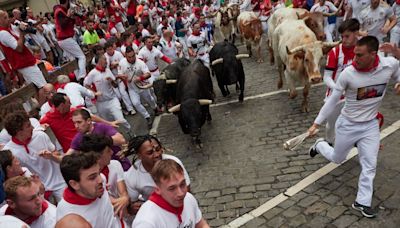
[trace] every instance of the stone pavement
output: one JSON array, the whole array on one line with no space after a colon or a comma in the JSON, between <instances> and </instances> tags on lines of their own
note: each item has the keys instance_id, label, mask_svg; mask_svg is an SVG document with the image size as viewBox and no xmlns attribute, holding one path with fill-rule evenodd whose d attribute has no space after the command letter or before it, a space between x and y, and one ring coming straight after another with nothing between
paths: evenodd
<instances>
[{"instance_id":1,"label":"stone pavement","mask_svg":"<svg viewBox=\"0 0 400 228\"><path fill-rule=\"evenodd\" d=\"M158 127L158 136L169 151L165 152L178 156L182 160L191 178L191 188L201 207L204 216L212 227L225 225L242 215L256 208L328 163L322 156L311 159L306 152L315 139L309 139L295 152L282 150L282 142L305 132L313 121L322 105L325 90L323 86L310 89L310 113L301 113L302 92L296 99L290 100L286 92L246 101L241 104L236 102L211 108L212 123L203 125L202 134L203 148L199 150L191 145L190 137L182 133L176 116L172 115L163 116ZM247 223L244 227L347 227L351 226L360 227L396 227L400 222L400 214L397 209L400 202L400 195L398 190L400 168L396 166L400 162L400 158L397 154L398 143L395 139L400 133L397 132L384 140L384 148L380 153L379 163L375 185L374 205L378 205L382 208L377 219L363 219L359 212L354 211L349 207L355 198L359 169L357 156L297 194L261 216ZM243 60L246 74L246 84L245 97L276 91L277 71L269 65L267 56L263 64L257 64L253 58ZM391 85L380 110L385 116L385 127L400 119L400 97L394 95ZM223 98L214 80L214 85L218 103L238 99L233 85L231 89L231 96ZM145 127L135 120L142 117L134 116L136 135L146 133ZM240 47L241 52L245 51L244 47ZM319 136L324 136L322 130Z\"/></svg>"}]
</instances>

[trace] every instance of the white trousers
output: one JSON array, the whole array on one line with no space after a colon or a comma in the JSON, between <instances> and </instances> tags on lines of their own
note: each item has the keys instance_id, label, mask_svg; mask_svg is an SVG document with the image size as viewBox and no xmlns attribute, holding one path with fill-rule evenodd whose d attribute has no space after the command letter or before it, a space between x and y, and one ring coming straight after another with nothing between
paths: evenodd
<instances>
[{"instance_id":1,"label":"white trousers","mask_svg":"<svg viewBox=\"0 0 400 228\"><path fill-rule=\"evenodd\" d=\"M75 58L78 58L78 65L79 71L77 75L76 74L76 79L78 80L85 77L86 75L86 58L82 50L76 41L72 38L68 38L63 40L58 41L59 46L63 49L64 53Z\"/></svg>"},{"instance_id":2,"label":"white trousers","mask_svg":"<svg viewBox=\"0 0 400 228\"><path fill-rule=\"evenodd\" d=\"M344 105L345 101L344 99L342 100L341 100L337 103L335 108L334 110L327 119L326 128L326 136L325 138L327 142L333 144L335 139L335 126L337 119L339 116Z\"/></svg>"},{"instance_id":3,"label":"white trousers","mask_svg":"<svg viewBox=\"0 0 400 228\"><path fill-rule=\"evenodd\" d=\"M141 98L147 103L150 105L152 109L155 109L156 108L156 104L155 100L150 92L150 89L146 89L139 92L140 93L133 91L135 90L131 89L129 91L129 95L135 109L145 118L151 117L150 116L150 115L141 102Z\"/></svg>"},{"instance_id":4,"label":"white trousers","mask_svg":"<svg viewBox=\"0 0 400 228\"><path fill-rule=\"evenodd\" d=\"M35 84L36 87L41 88L47 83L41 71L37 65L33 65L33 66L26 67L21 69L18 69L18 72L22 74L23 77L27 84L31 83Z\"/></svg>"},{"instance_id":5,"label":"white trousers","mask_svg":"<svg viewBox=\"0 0 400 228\"><path fill-rule=\"evenodd\" d=\"M187 40L186 36L184 37L178 37L179 42L182 46L183 50L182 49L185 58L189 59L189 57L187 45L186 40Z\"/></svg>"},{"instance_id":6,"label":"white trousers","mask_svg":"<svg viewBox=\"0 0 400 228\"><path fill-rule=\"evenodd\" d=\"M365 206L371 206L373 191L373 182L376 172L377 159L380 143L380 136L378 119L374 119L366 122L353 122L340 115L336 123L336 134L334 148L329 145L326 141L321 142L316 145L317 151L327 159L330 161L338 164L343 162L351 149L357 144L359 161L361 167L361 171L358 184L358 190L356 200L356 202Z\"/></svg>"},{"instance_id":7,"label":"white trousers","mask_svg":"<svg viewBox=\"0 0 400 228\"><path fill-rule=\"evenodd\" d=\"M210 68L210 64L209 55L210 54L206 53L202 55L198 55L195 57L203 61L204 65L209 68Z\"/></svg>"},{"instance_id":8,"label":"white trousers","mask_svg":"<svg viewBox=\"0 0 400 228\"><path fill-rule=\"evenodd\" d=\"M332 26L329 25L333 25L333 29L334 28L334 24L329 24L326 26L324 26L324 32L326 36L326 41L328 42L332 42L333 40L332 34L331 29L332 31Z\"/></svg>"},{"instance_id":9,"label":"white trousers","mask_svg":"<svg viewBox=\"0 0 400 228\"><path fill-rule=\"evenodd\" d=\"M116 94L118 98L119 99L123 101L126 108L129 112L133 110L133 106L128 93L126 90L126 88L125 84L121 81L119 79L118 84L118 88L113 88L113 89Z\"/></svg>"},{"instance_id":10,"label":"white trousers","mask_svg":"<svg viewBox=\"0 0 400 228\"><path fill-rule=\"evenodd\" d=\"M113 121L118 120L122 122L122 126L127 130L129 131L131 127L130 125L124 117L122 111L121 105L118 99L116 97L112 99L107 101L98 101L96 102L96 106L98 113L99 116L109 121Z\"/></svg>"}]
</instances>

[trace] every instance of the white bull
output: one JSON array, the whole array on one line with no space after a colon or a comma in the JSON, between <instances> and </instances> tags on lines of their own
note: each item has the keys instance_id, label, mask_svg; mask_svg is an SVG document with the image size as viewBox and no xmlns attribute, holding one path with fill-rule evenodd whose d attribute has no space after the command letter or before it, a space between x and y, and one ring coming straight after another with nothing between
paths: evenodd
<instances>
[{"instance_id":1,"label":"white bull","mask_svg":"<svg viewBox=\"0 0 400 228\"><path fill-rule=\"evenodd\" d=\"M320 62L324 54L326 54L332 47L336 46L339 42L333 43L318 41L314 33L308 28L303 20L284 20L275 30L272 39L274 55L278 66L279 75L278 88L282 88L283 82L282 78L284 73L289 89L289 94L290 98L295 98L297 94L295 87L295 82L299 81L304 85L303 94L304 97L302 105L302 112L309 112L308 103L308 96L310 85L310 83L317 83L321 81Z\"/></svg>"}]
</instances>

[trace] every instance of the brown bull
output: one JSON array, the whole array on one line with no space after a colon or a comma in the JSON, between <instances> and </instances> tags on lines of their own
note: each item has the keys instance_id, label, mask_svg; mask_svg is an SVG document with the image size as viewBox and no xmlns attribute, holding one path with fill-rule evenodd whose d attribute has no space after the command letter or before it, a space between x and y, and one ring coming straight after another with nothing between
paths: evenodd
<instances>
[{"instance_id":1,"label":"brown bull","mask_svg":"<svg viewBox=\"0 0 400 228\"><path fill-rule=\"evenodd\" d=\"M252 45L257 51L257 62L259 63L263 62L263 60L261 56L261 44L263 31L262 28L261 21L258 17L254 12L248 12L246 11L241 13L238 17L238 25L241 36L241 38L245 41L246 45L248 51L250 56L252 55Z\"/></svg>"}]
</instances>

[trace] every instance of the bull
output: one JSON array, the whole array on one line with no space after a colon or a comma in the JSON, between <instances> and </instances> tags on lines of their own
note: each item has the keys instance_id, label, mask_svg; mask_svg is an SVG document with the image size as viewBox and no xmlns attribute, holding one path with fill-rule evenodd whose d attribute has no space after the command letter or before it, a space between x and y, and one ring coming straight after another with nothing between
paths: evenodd
<instances>
[{"instance_id":1,"label":"bull","mask_svg":"<svg viewBox=\"0 0 400 228\"><path fill-rule=\"evenodd\" d=\"M324 17L331 16L335 13L310 12L305 9L299 8L280 8L274 12L268 21L268 47L270 55L270 62L272 66L274 63L273 43L272 45L273 40L272 37L275 30L283 21L288 20L303 20L309 29L313 31L319 41L325 41L326 37L324 30Z\"/></svg>"},{"instance_id":2,"label":"bull","mask_svg":"<svg viewBox=\"0 0 400 228\"><path fill-rule=\"evenodd\" d=\"M245 40L246 44L246 47L248 51L250 56L252 56L252 46L254 46L257 51L257 62L259 63L263 62L263 60L261 56L261 47L262 35L263 31L262 28L261 21L258 17L254 12L250 12L246 11L241 13L238 17L237 22L241 36L241 38Z\"/></svg>"},{"instance_id":3,"label":"bull","mask_svg":"<svg viewBox=\"0 0 400 228\"><path fill-rule=\"evenodd\" d=\"M225 40L232 42L234 45L235 39L235 28L233 20L234 20L233 16L232 15L232 9L224 6L225 7L221 7L217 12L216 11L214 25L215 23L215 33L214 37L217 42L221 42Z\"/></svg>"},{"instance_id":4,"label":"bull","mask_svg":"<svg viewBox=\"0 0 400 228\"><path fill-rule=\"evenodd\" d=\"M250 56L246 54L238 54L238 50L236 46L226 41L215 44L209 53L212 71L216 76L219 88L220 88L221 92L224 97L230 94L228 87L228 85L235 84L238 89L237 83L239 85L240 92L239 97L239 102L242 102L244 97L244 92L245 76L241 59L245 58Z\"/></svg>"},{"instance_id":5,"label":"bull","mask_svg":"<svg viewBox=\"0 0 400 228\"><path fill-rule=\"evenodd\" d=\"M213 87L209 69L205 66L201 60L196 59L186 68L184 70L179 79L177 86L177 100L178 104L170 108L168 112L177 113L179 122L183 133L188 134L192 137L192 143L198 145L196 146L201 147L201 142L200 138L201 132L201 128L204 124L206 120L210 122L212 119L209 109L209 105L213 102L214 96Z\"/></svg>"},{"instance_id":6,"label":"bull","mask_svg":"<svg viewBox=\"0 0 400 228\"><path fill-rule=\"evenodd\" d=\"M284 20L275 30L273 36L273 48L275 57L278 66L279 74L278 88L282 86L283 83L282 78L284 74L289 87L289 94L290 98L294 98L297 96L297 92L295 88L295 82L299 81L304 85L303 94L302 112L309 112L308 102L308 98L310 83L314 84L320 82L322 78L320 71L320 62L324 54L325 54L340 42L326 42L318 41L314 33L308 27L303 20Z\"/></svg>"},{"instance_id":7,"label":"bull","mask_svg":"<svg viewBox=\"0 0 400 228\"><path fill-rule=\"evenodd\" d=\"M157 105L161 110L164 106L168 107L168 103L176 104L176 85L182 72L186 67L190 65L190 61L184 57L177 59L162 70L162 72L158 78L151 84L143 85L135 84L140 88L145 89L153 87L154 88L154 92L157 98Z\"/></svg>"}]
</instances>

